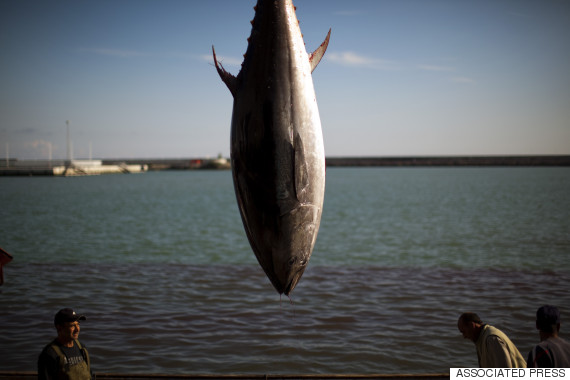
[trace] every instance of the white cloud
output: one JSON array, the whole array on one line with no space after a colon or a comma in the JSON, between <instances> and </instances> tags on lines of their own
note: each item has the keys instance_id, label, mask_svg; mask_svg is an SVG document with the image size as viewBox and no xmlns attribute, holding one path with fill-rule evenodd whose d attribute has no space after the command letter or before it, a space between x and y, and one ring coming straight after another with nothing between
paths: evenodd
<instances>
[{"instance_id":1,"label":"white cloud","mask_svg":"<svg viewBox=\"0 0 570 380\"><path fill-rule=\"evenodd\" d=\"M238 58L223 56L216 54L217 61L223 65L224 67L229 66L235 66L240 67L243 61L243 58L240 59ZM213 55L211 54L204 54L199 57L204 61L209 62L213 64Z\"/></svg>"},{"instance_id":2,"label":"white cloud","mask_svg":"<svg viewBox=\"0 0 570 380\"><path fill-rule=\"evenodd\" d=\"M79 51L102 55L118 57L141 57L148 56L148 54L136 51L128 50L113 49L101 48L80 48Z\"/></svg>"},{"instance_id":3,"label":"white cloud","mask_svg":"<svg viewBox=\"0 0 570 380\"><path fill-rule=\"evenodd\" d=\"M383 70L396 70L400 68L396 62L377 58L373 58L359 55L353 52L349 51L344 52L328 52L325 56L328 60L345 66L358 67L362 67Z\"/></svg>"},{"instance_id":4,"label":"white cloud","mask_svg":"<svg viewBox=\"0 0 570 380\"><path fill-rule=\"evenodd\" d=\"M418 68L422 70L428 71L445 72L455 71L455 68L447 66L427 65L417 65Z\"/></svg>"},{"instance_id":5,"label":"white cloud","mask_svg":"<svg viewBox=\"0 0 570 380\"><path fill-rule=\"evenodd\" d=\"M38 148L42 146L51 146L51 142L46 141L41 139L38 139L33 141L25 143L25 144L30 146L33 148Z\"/></svg>"},{"instance_id":6,"label":"white cloud","mask_svg":"<svg viewBox=\"0 0 570 380\"><path fill-rule=\"evenodd\" d=\"M50 142L40 139L35 139L37 140L23 142L23 149L25 153L24 155L31 157L35 159L42 159L51 158L54 152L56 151L57 147Z\"/></svg>"}]
</instances>

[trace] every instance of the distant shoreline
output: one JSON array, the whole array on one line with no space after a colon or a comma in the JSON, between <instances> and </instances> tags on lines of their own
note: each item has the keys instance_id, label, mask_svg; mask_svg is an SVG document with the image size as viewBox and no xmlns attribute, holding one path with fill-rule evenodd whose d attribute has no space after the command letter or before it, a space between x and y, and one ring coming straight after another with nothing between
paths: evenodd
<instances>
[{"instance_id":1,"label":"distant shoreline","mask_svg":"<svg viewBox=\"0 0 570 380\"><path fill-rule=\"evenodd\" d=\"M348 167L355 166L570 166L570 155L548 155L532 156L527 156L422 156L400 157L331 157L326 159L327 166L333 167L338 166Z\"/></svg>"},{"instance_id":2,"label":"distant shoreline","mask_svg":"<svg viewBox=\"0 0 570 380\"><path fill-rule=\"evenodd\" d=\"M570 155L522 155L520 156L410 156L374 157L370 156L356 157L326 157L326 167L333 167L566 167L570 166ZM98 160L102 168L116 166L121 168L134 165L146 168L142 171L181 170L227 170L231 168L229 159L219 157L215 159L211 158L137 159L110 159ZM53 166L66 164L63 160L23 160L11 159L7 162L0 160L0 176L16 176L54 175Z\"/></svg>"},{"instance_id":3,"label":"distant shoreline","mask_svg":"<svg viewBox=\"0 0 570 380\"><path fill-rule=\"evenodd\" d=\"M443 166L570 166L570 155L522 155L520 156L407 156L398 157L366 156L358 157L354 156L340 157L326 157L326 167L378 167ZM102 160L106 164L116 164L122 162L129 164L144 164L149 165L149 170L174 169L193 169L189 163L199 160L206 162L210 159L188 159L143 159L121 160Z\"/></svg>"}]
</instances>

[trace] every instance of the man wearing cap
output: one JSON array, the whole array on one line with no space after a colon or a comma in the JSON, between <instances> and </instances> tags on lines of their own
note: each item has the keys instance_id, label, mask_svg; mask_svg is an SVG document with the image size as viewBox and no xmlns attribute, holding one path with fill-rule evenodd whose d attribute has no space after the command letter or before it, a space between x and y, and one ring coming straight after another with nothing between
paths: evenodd
<instances>
[{"instance_id":1,"label":"man wearing cap","mask_svg":"<svg viewBox=\"0 0 570 380\"><path fill-rule=\"evenodd\" d=\"M86 320L86 316L78 314L73 310L69 308L59 310L55 316L54 321L58 336L42 350L38 360L38 380L90 380L95 378L91 370L89 355L85 346L80 343L78 339L80 328L80 321Z\"/></svg>"},{"instance_id":2,"label":"man wearing cap","mask_svg":"<svg viewBox=\"0 0 570 380\"><path fill-rule=\"evenodd\" d=\"M537 310L536 328L539 329L540 343L533 348L528 355L527 364L528 367L533 367L554 368L552 367L566 368L570 368L570 343L559 337L560 325L560 313L557 307L550 305L544 305Z\"/></svg>"},{"instance_id":3,"label":"man wearing cap","mask_svg":"<svg viewBox=\"0 0 570 380\"><path fill-rule=\"evenodd\" d=\"M477 314L473 313L463 313L458 320L458 328L464 338L469 339L475 343L478 357L479 366L482 368L526 368L526 362L512 341L500 330L492 326L483 323Z\"/></svg>"}]
</instances>

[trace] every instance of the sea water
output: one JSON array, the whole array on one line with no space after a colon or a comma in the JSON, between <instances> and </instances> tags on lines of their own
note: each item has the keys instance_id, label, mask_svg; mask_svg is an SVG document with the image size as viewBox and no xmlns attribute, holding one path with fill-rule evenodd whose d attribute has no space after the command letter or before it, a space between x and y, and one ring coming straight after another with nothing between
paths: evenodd
<instances>
[{"instance_id":1,"label":"sea water","mask_svg":"<svg viewBox=\"0 0 570 380\"><path fill-rule=\"evenodd\" d=\"M79 338L89 348L95 372L192 374L403 373L445 372L451 367L478 366L474 343L463 339L457 328L457 317L464 311L476 311L484 321L505 331L525 356L538 339L533 320L537 308L546 303L557 305L562 313L562 337L570 337L564 326L570 315L570 168L328 168L325 201L319 236L308 268L289 299L277 294L256 261L243 230L229 171L165 171L140 174L66 178L48 177L0 177L0 246L15 257L4 269L5 284L0 289L0 371L35 371L38 352L54 337L53 316L60 308L71 307L87 315Z\"/></svg>"}]
</instances>

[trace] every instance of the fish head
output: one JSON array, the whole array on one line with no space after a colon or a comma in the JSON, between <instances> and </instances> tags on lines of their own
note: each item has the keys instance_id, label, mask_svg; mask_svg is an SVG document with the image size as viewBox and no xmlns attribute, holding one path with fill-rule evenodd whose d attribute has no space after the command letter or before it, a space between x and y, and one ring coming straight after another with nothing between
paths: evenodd
<instances>
[{"instance_id":1,"label":"fish head","mask_svg":"<svg viewBox=\"0 0 570 380\"><path fill-rule=\"evenodd\" d=\"M277 239L278 244L273 250L273 269L274 279L273 284L279 293L283 293L288 296L295 287L303 274L307 266L316 240L317 232L320 221L320 209L312 205L306 205L298 207L281 217L282 221L282 225L280 231L284 232L284 239Z\"/></svg>"}]
</instances>

